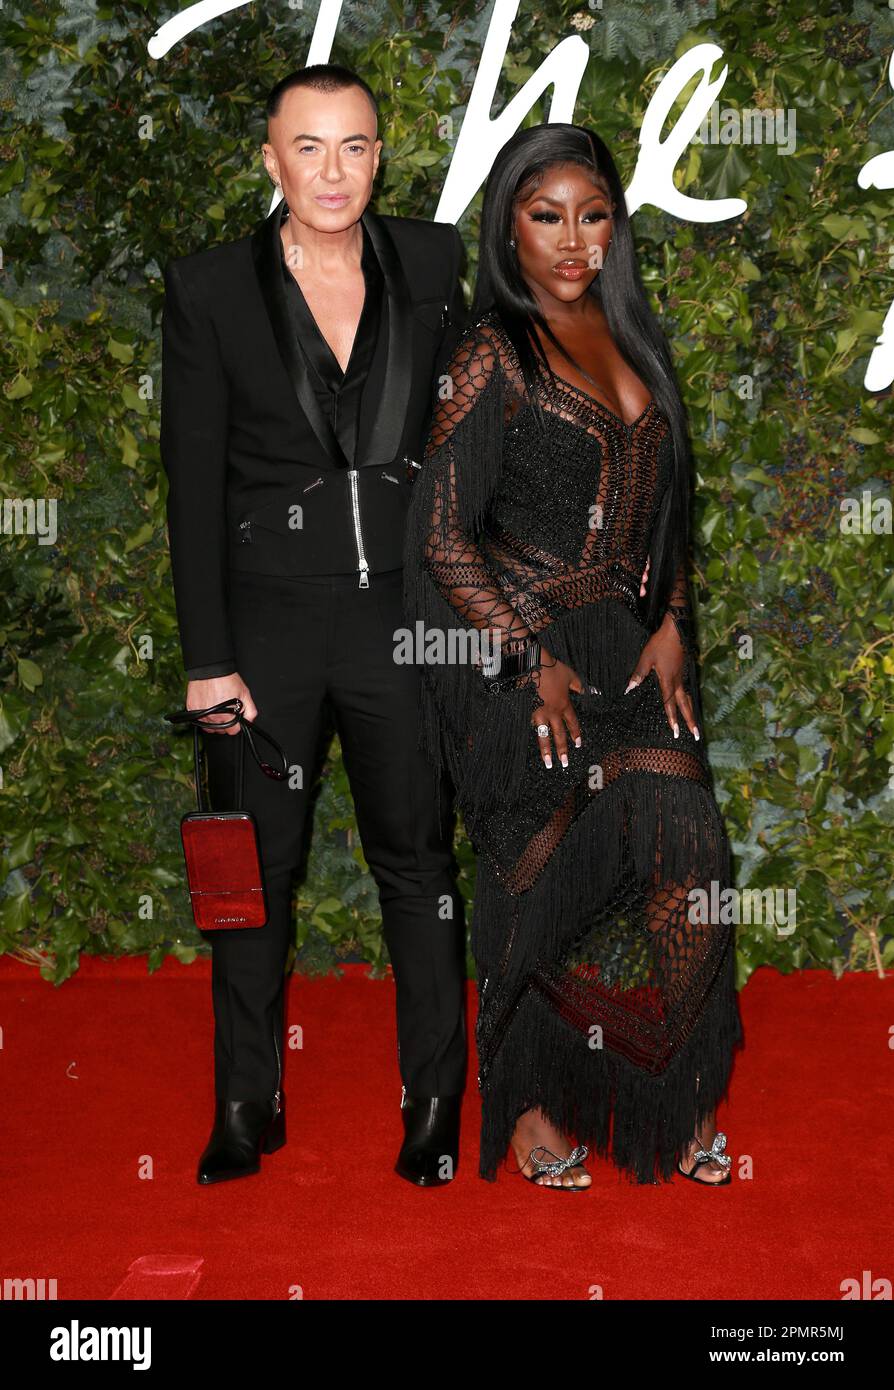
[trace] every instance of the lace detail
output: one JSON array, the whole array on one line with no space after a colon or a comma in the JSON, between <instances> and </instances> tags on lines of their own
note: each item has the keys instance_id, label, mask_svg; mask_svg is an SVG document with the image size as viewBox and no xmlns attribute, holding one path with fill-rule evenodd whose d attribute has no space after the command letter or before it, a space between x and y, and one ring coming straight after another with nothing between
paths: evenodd
<instances>
[{"instance_id":1,"label":"lace detail","mask_svg":"<svg viewBox=\"0 0 894 1390\"><path fill-rule=\"evenodd\" d=\"M424 458L437 474L430 530L423 553L434 581L460 617L482 628L492 625L511 636L527 636L544 628L556 615L611 591L637 613L639 586L661 490L668 481L671 461L669 426L653 401L629 427L607 407L565 383L543 377L542 404L554 418L557 439L548 447L540 440L513 345L489 314L459 347L447 372L452 388L437 410ZM487 538L473 539L458 491L456 449L463 446L461 427L473 410L488 414L484 396L502 387L507 445L494 494L490 499ZM486 490L495 471L479 460L478 485ZM594 444L604 459L598 486L594 489ZM555 448L561 452L561 467L556 467ZM485 497L467 497L479 506Z\"/></svg>"},{"instance_id":2,"label":"lace detail","mask_svg":"<svg viewBox=\"0 0 894 1390\"><path fill-rule=\"evenodd\" d=\"M706 1115L724 1088L733 1046L740 1039L731 928L695 906L729 883L729 845L712 789L704 736L698 742L684 725L674 740L654 672L626 696L623 692L648 636L638 592L661 499L673 473L670 425L654 400L630 423L584 391L538 367L536 395L544 413L542 428L527 391L513 346L495 311L467 330L448 367L449 389L437 406L410 507L405 576L408 614L430 628L487 631L498 649L536 640L580 675L584 693L571 696L582 729L582 748L569 747L569 769L545 769L530 725L540 672L527 673L491 699L481 670L472 663L423 668L422 737L437 767L449 775L479 862L472 937L479 978L479 1075L483 1098L481 1176L494 1177L520 1112L538 1104L564 1129L641 1181L671 1176L696 1123L696 1101ZM685 649L684 686L700 711L685 573L680 568L669 608Z\"/></svg>"},{"instance_id":3,"label":"lace detail","mask_svg":"<svg viewBox=\"0 0 894 1390\"><path fill-rule=\"evenodd\" d=\"M690 600L685 573L681 565L678 569L675 584L666 611L671 617L674 623L684 651L688 656L695 655L696 647Z\"/></svg>"}]
</instances>

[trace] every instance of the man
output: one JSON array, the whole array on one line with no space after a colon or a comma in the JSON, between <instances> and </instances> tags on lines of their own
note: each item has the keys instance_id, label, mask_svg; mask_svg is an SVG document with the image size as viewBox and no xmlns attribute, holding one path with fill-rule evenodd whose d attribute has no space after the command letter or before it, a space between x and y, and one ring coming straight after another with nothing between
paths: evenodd
<instances>
[{"instance_id":1,"label":"man","mask_svg":"<svg viewBox=\"0 0 894 1390\"><path fill-rule=\"evenodd\" d=\"M198 1165L200 1184L247 1176L285 1140L282 1084L284 967L291 936L291 877L300 860L313 769L328 709L339 734L366 859L377 884L385 938L395 976L404 1135L396 1167L402 1176L424 1187L450 1181L457 1163L460 1096L465 1080L464 917L452 851L453 816L447 795L436 795L432 770L416 746L418 669L394 661L394 633L404 625L401 595L405 512L434 402L437 376L465 323L459 275L463 245L454 226L374 214L368 207L381 150L375 96L357 74L327 63L285 77L269 95L265 167L283 199L252 236L170 261L165 272L161 451L170 486L166 514L189 709L206 709L234 696L285 749L293 776L271 782L245 757L243 804L257 819L270 916L264 928L209 932L212 941L216 1110L211 1136ZM241 732L236 725L205 738L213 809L234 809L235 752Z\"/></svg>"}]
</instances>

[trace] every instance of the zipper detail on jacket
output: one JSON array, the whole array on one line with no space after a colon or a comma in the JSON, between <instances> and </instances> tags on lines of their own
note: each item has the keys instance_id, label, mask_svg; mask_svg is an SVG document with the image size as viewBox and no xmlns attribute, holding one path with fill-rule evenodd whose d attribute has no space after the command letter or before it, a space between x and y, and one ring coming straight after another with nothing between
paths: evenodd
<instances>
[{"instance_id":1,"label":"zipper detail on jacket","mask_svg":"<svg viewBox=\"0 0 894 1390\"><path fill-rule=\"evenodd\" d=\"M240 539L242 544L252 544L251 525L251 520L244 520L239 524L239 528L242 534Z\"/></svg>"},{"instance_id":2,"label":"zipper detail on jacket","mask_svg":"<svg viewBox=\"0 0 894 1390\"><path fill-rule=\"evenodd\" d=\"M277 1087L274 1098L275 1105L274 1116L280 1112L281 1104L281 1073L282 1073L280 1052L277 1034L277 1026L274 1020L273 1038L277 1061Z\"/></svg>"},{"instance_id":3,"label":"zipper detail on jacket","mask_svg":"<svg viewBox=\"0 0 894 1390\"><path fill-rule=\"evenodd\" d=\"M352 511L360 575L359 588L369 588L369 568L364 549L360 517L358 485L358 469L349 469L348 474L350 482Z\"/></svg>"}]
</instances>

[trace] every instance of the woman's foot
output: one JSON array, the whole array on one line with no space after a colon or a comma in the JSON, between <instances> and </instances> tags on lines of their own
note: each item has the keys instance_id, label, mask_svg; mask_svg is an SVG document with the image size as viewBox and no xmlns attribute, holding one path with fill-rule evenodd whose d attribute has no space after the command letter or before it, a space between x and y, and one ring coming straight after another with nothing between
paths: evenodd
<instances>
[{"instance_id":1,"label":"woman's foot","mask_svg":"<svg viewBox=\"0 0 894 1390\"><path fill-rule=\"evenodd\" d=\"M542 1173L537 1177L538 1163L530 1161L532 1150L538 1150L537 1158L548 1162L548 1155L543 1154L539 1149L544 1148L560 1159L566 1158L573 1152L573 1147L562 1133L554 1127L537 1108L526 1112L519 1118L511 1142L517 1168L539 1185L573 1187L586 1187L591 1185L591 1176L582 1165L578 1164L555 1176Z\"/></svg>"},{"instance_id":2,"label":"woman's foot","mask_svg":"<svg viewBox=\"0 0 894 1390\"><path fill-rule=\"evenodd\" d=\"M685 1174L692 1174L695 1167L695 1153L700 1149L710 1152L716 1133L716 1127L712 1116L709 1122L703 1123L698 1133L698 1137L692 1139L680 1160L680 1164ZM702 1162L693 1175L695 1180L710 1183L720 1182L727 1174L728 1170L713 1157L710 1161Z\"/></svg>"}]
</instances>

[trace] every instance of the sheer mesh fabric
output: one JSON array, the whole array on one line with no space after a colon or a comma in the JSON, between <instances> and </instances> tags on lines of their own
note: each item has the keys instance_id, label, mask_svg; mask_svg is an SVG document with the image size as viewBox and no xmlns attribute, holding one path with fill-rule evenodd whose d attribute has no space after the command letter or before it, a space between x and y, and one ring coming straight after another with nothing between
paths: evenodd
<instances>
[{"instance_id":1,"label":"sheer mesh fabric","mask_svg":"<svg viewBox=\"0 0 894 1390\"><path fill-rule=\"evenodd\" d=\"M408 615L431 627L485 630L504 653L533 636L579 674L584 692L570 695L581 727L582 748L568 747L569 768L545 769L530 722L539 700L537 672L491 684L474 664L428 666L423 671L423 738L438 768L449 775L479 862L472 940L479 978L478 1055L483 1104L481 1175L493 1179L519 1114L537 1105L568 1134L610 1156L622 1172L643 1182L671 1176L676 1157L724 1090L733 1047L740 1037L730 924L717 920L719 895L729 882L729 847L711 785L702 720L687 581L681 566L669 607L683 646L684 679L703 738L697 742L683 721L674 740L654 672L627 695L623 692L649 633L641 615L640 584L661 499L673 471L670 426L654 400L630 423L587 393L539 368L537 395L545 417L540 429L511 341L494 311L469 329L448 367L449 388L437 405L410 511L406 565Z\"/></svg>"},{"instance_id":2,"label":"sheer mesh fabric","mask_svg":"<svg viewBox=\"0 0 894 1390\"><path fill-rule=\"evenodd\" d=\"M569 384L553 386L542 403L552 415L558 437L551 447L565 445L562 472L550 468L549 445L536 472L524 467L532 435L530 421L512 421L526 403L523 378L510 340L485 318L472 338L460 345L448 370L450 392L440 401L426 446L425 460L438 456L436 490L424 555L431 577L462 619L481 629L496 629L501 640L529 637L550 622L556 609L571 609L614 593L635 608L659 491L668 481L669 456L658 447L669 431L652 402L630 431L611 411ZM494 511L500 520L476 541L465 528L453 442L456 431L486 392L504 386L507 453ZM593 443L612 458L612 466L603 472L594 490L592 473Z\"/></svg>"}]
</instances>

